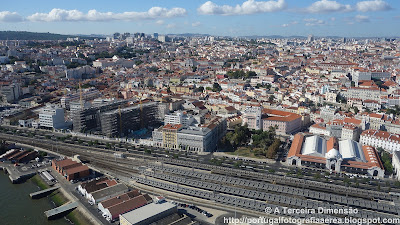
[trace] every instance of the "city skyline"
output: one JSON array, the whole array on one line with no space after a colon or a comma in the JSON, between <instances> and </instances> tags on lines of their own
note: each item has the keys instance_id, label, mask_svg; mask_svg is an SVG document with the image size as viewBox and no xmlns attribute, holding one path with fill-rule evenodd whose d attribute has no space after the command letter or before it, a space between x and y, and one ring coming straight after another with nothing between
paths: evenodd
<instances>
[{"instance_id":1,"label":"city skyline","mask_svg":"<svg viewBox=\"0 0 400 225\"><path fill-rule=\"evenodd\" d=\"M21 1L26 7L4 2L0 15L0 30L43 32L66 34L100 34L107 35L116 32L137 32L152 33L156 32L165 34L178 33L197 33L226 36L249 36L253 35L264 36L272 35L293 36L305 36L312 34L319 36L373 37L388 37L399 36L400 32L393 28L400 22L399 3L395 1L371 0L366 1L354 0L348 1L312 0L301 1L285 0L255 1L254 0L240 1L168 1L169 2L154 0L139 3L125 1L109 6L101 1L90 1L80 2L73 0L69 2L56 2L45 0L40 2L40 8L30 1Z\"/></svg>"}]
</instances>

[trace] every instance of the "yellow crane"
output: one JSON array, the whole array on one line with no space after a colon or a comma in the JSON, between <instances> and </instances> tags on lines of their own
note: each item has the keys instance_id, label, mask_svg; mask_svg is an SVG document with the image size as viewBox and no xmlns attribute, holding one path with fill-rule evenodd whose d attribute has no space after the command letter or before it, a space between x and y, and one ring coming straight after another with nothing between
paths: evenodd
<instances>
[{"instance_id":1,"label":"yellow crane","mask_svg":"<svg viewBox=\"0 0 400 225\"><path fill-rule=\"evenodd\" d=\"M83 103L83 97L82 93L81 82L79 82L79 86L80 98L80 102L81 110L85 109L84 108Z\"/></svg>"}]
</instances>

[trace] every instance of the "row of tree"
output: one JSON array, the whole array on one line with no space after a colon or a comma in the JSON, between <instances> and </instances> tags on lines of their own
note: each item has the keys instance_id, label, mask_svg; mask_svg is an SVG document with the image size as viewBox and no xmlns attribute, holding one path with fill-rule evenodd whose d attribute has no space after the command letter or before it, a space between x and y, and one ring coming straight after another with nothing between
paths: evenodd
<instances>
[{"instance_id":1,"label":"row of tree","mask_svg":"<svg viewBox=\"0 0 400 225\"><path fill-rule=\"evenodd\" d=\"M246 79L257 76L257 73L253 71L248 71L246 72L242 70L238 70L236 71L229 71L228 70L227 75L229 78L238 79Z\"/></svg>"}]
</instances>

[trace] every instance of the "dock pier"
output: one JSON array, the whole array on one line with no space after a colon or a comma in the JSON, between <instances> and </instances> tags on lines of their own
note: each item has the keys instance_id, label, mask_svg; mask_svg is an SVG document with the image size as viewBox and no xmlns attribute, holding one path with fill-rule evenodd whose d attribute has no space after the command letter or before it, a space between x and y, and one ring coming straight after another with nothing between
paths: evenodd
<instances>
[{"instance_id":1,"label":"dock pier","mask_svg":"<svg viewBox=\"0 0 400 225\"><path fill-rule=\"evenodd\" d=\"M59 186L55 186L53 187L39 191L32 193L30 193L30 197L33 199L37 199L45 196L51 193L59 188Z\"/></svg>"},{"instance_id":2,"label":"dock pier","mask_svg":"<svg viewBox=\"0 0 400 225\"><path fill-rule=\"evenodd\" d=\"M59 217L57 216L62 216L63 214L67 214L71 211L78 207L78 202L74 201L74 202L67 203L56 208L46 211L45 212L46 217L49 219L53 219Z\"/></svg>"}]
</instances>

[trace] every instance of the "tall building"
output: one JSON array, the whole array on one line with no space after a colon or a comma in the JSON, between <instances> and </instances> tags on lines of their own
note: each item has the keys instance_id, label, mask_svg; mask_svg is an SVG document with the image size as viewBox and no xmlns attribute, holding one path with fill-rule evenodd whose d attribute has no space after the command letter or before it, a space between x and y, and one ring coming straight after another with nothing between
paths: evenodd
<instances>
[{"instance_id":1,"label":"tall building","mask_svg":"<svg viewBox=\"0 0 400 225\"><path fill-rule=\"evenodd\" d=\"M65 128L66 125L64 115L64 109L55 105L47 105L39 114L39 126L42 127L52 128L56 129Z\"/></svg>"},{"instance_id":2,"label":"tall building","mask_svg":"<svg viewBox=\"0 0 400 225\"><path fill-rule=\"evenodd\" d=\"M259 130L262 129L262 113L263 107L261 106L247 106L245 110L243 116L243 125L247 124L248 128L251 129Z\"/></svg>"},{"instance_id":3,"label":"tall building","mask_svg":"<svg viewBox=\"0 0 400 225\"><path fill-rule=\"evenodd\" d=\"M158 37L158 41L163 42L163 43L168 41L168 37L165 35L159 35Z\"/></svg>"},{"instance_id":4,"label":"tall building","mask_svg":"<svg viewBox=\"0 0 400 225\"><path fill-rule=\"evenodd\" d=\"M126 99L125 101L119 101L105 102L93 101L92 106L92 107L82 110L75 111L72 118L73 122L73 130L76 132L99 131L101 131L101 124L100 117L101 113L106 112L112 110L118 109L119 106L127 103Z\"/></svg>"},{"instance_id":5,"label":"tall building","mask_svg":"<svg viewBox=\"0 0 400 225\"><path fill-rule=\"evenodd\" d=\"M117 32L113 34L113 38L115 39L119 39L121 35L121 34Z\"/></svg>"},{"instance_id":6,"label":"tall building","mask_svg":"<svg viewBox=\"0 0 400 225\"><path fill-rule=\"evenodd\" d=\"M166 148L179 150L196 152L198 153L215 151L217 148L218 141L225 135L227 127L226 119L220 117L216 117L207 124L207 125L183 127L181 124L167 124L153 131L153 142L155 146Z\"/></svg>"},{"instance_id":7,"label":"tall building","mask_svg":"<svg viewBox=\"0 0 400 225\"><path fill-rule=\"evenodd\" d=\"M307 41L309 42L313 42L315 40L313 35L311 33L308 37Z\"/></svg>"},{"instance_id":8,"label":"tall building","mask_svg":"<svg viewBox=\"0 0 400 225\"><path fill-rule=\"evenodd\" d=\"M195 121L194 117L185 113L181 112L177 112L177 113L165 115L164 122L165 126L167 124L180 124L184 127L190 126Z\"/></svg>"},{"instance_id":9,"label":"tall building","mask_svg":"<svg viewBox=\"0 0 400 225\"><path fill-rule=\"evenodd\" d=\"M158 40L159 35L157 34L159 33L154 33L153 36L153 38Z\"/></svg>"},{"instance_id":10,"label":"tall building","mask_svg":"<svg viewBox=\"0 0 400 225\"><path fill-rule=\"evenodd\" d=\"M19 98L21 94L21 89L19 84L15 83L14 83L7 86L2 87L1 89L1 93L3 98L3 102L6 102L11 103L19 99Z\"/></svg>"},{"instance_id":11,"label":"tall building","mask_svg":"<svg viewBox=\"0 0 400 225\"><path fill-rule=\"evenodd\" d=\"M132 106L124 108L120 108L105 112L101 113L100 117L102 134L111 137L120 137L127 136L135 131L151 126L155 126L159 121L157 120L158 116L158 103L154 102L148 102L150 103L138 104Z\"/></svg>"}]
</instances>

